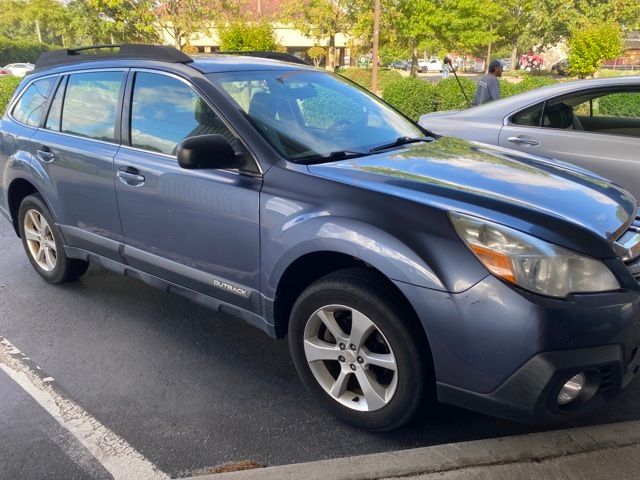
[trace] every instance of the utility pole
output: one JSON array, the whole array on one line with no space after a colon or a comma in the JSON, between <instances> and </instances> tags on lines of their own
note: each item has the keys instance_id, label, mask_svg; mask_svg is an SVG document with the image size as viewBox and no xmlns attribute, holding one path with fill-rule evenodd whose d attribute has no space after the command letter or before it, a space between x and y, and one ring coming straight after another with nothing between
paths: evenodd
<instances>
[{"instance_id":1,"label":"utility pole","mask_svg":"<svg viewBox=\"0 0 640 480\"><path fill-rule=\"evenodd\" d=\"M258 16L261 21L262 18L262 2L261 0L257 0L257 2Z\"/></svg>"},{"instance_id":2,"label":"utility pole","mask_svg":"<svg viewBox=\"0 0 640 480\"><path fill-rule=\"evenodd\" d=\"M373 39L372 66L371 89L374 94L377 92L378 82L378 74L379 52L379 41L380 19L381 0L374 0L374 18Z\"/></svg>"}]
</instances>

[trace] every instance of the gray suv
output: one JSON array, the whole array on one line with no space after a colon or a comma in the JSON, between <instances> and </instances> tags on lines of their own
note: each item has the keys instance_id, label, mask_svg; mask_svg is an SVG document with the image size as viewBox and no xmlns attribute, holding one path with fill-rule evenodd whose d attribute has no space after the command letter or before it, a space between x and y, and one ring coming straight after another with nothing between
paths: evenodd
<instances>
[{"instance_id":1,"label":"gray suv","mask_svg":"<svg viewBox=\"0 0 640 480\"><path fill-rule=\"evenodd\" d=\"M369 430L397 428L436 400L503 417L527 421L552 421L599 406L629 383L640 367L640 225L635 198L619 187L583 171L526 154L431 134L375 97L341 77L266 53L190 57L169 47L124 45L115 51L68 50L44 53L33 72L24 79L0 123L0 210L14 225L34 269L46 282L57 283L78 279L92 262L247 321L276 338L288 337L293 362L304 384L323 407L342 420Z\"/></svg>"}]
</instances>

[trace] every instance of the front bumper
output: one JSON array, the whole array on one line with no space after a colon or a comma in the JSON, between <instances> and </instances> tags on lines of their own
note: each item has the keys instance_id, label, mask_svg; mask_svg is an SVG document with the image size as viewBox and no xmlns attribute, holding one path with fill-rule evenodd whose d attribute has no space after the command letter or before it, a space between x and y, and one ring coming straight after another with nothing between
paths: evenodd
<instances>
[{"instance_id":1,"label":"front bumper","mask_svg":"<svg viewBox=\"0 0 640 480\"><path fill-rule=\"evenodd\" d=\"M562 300L543 297L509 286L491 275L461 294L439 292L396 282L416 310L429 340L437 384L438 399L443 402L498 416L521 421L551 421L595 407L616 395L638 373L640 360L640 292L633 290L600 294L578 295ZM575 375L585 371L589 373L588 378L599 385L587 402L577 402L564 407L557 406L558 394L565 382Z\"/></svg>"},{"instance_id":2,"label":"front bumper","mask_svg":"<svg viewBox=\"0 0 640 480\"><path fill-rule=\"evenodd\" d=\"M636 349L635 358L625 367L622 348L612 345L568 351L548 352L537 355L520 368L493 392L484 394L440 383L436 384L439 401L487 414L530 423L547 423L560 420L568 415L583 413L598 407L618 394L633 378L640 368L640 350ZM585 395L564 406L558 405L557 398L563 385L573 376L587 371L587 384L584 391Z\"/></svg>"}]
</instances>

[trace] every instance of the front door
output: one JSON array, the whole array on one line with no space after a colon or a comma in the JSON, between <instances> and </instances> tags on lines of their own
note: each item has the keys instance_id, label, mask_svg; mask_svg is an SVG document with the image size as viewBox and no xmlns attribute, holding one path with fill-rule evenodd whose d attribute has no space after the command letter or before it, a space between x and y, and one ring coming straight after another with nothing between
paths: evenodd
<instances>
[{"instance_id":1,"label":"front door","mask_svg":"<svg viewBox=\"0 0 640 480\"><path fill-rule=\"evenodd\" d=\"M187 170L179 167L176 156L177 145L185 138L205 134L222 134L238 149L238 140L201 96L184 80L160 72L138 71L134 73L129 117L130 145L121 148L115 159L117 196L125 243L125 257L131 266L177 284L253 311L259 310L259 193L262 183L261 177L230 170Z\"/></svg>"}]
</instances>

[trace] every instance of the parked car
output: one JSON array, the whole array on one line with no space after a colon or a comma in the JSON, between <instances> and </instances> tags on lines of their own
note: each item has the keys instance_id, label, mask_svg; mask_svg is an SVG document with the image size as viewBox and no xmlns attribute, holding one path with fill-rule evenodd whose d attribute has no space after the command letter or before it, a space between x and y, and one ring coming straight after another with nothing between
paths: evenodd
<instances>
[{"instance_id":1,"label":"parked car","mask_svg":"<svg viewBox=\"0 0 640 480\"><path fill-rule=\"evenodd\" d=\"M1 69L7 71L12 75L18 77L24 77L28 73L32 71L36 67L30 63L13 63L9 64Z\"/></svg>"},{"instance_id":2,"label":"parked car","mask_svg":"<svg viewBox=\"0 0 640 480\"><path fill-rule=\"evenodd\" d=\"M404 60L397 60L392 63L392 68L396 69L400 69L406 71L410 69L411 67L411 62Z\"/></svg>"},{"instance_id":3,"label":"parked car","mask_svg":"<svg viewBox=\"0 0 640 480\"><path fill-rule=\"evenodd\" d=\"M430 71L435 72L441 72L443 68L442 60L435 58L427 60L423 59L419 59L418 62L419 72L428 72Z\"/></svg>"},{"instance_id":4,"label":"parked car","mask_svg":"<svg viewBox=\"0 0 640 480\"><path fill-rule=\"evenodd\" d=\"M640 198L640 87L640 76L625 77L568 82L538 89L462 111L443 112L423 115L420 119L420 124L438 134L453 136L519 150L524 152L570 162L616 182Z\"/></svg>"},{"instance_id":5,"label":"parked car","mask_svg":"<svg viewBox=\"0 0 640 480\"><path fill-rule=\"evenodd\" d=\"M2 77L11 75L9 71L4 69L5 68L0 68L0 77Z\"/></svg>"},{"instance_id":6,"label":"parked car","mask_svg":"<svg viewBox=\"0 0 640 480\"><path fill-rule=\"evenodd\" d=\"M434 400L517 420L554 421L597 407L620 392L633 378L640 362L640 239L635 198L606 180L535 156L452 138L434 136L375 97L337 75L304 65L260 58L268 54L190 56L169 47L123 45L117 53L76 55L77 50L47 52L40 57L35 72L22 82L0 123L0 209L13 225L34 270L49 284L80 278L91 261L249 322L276 338L286 338L301 381L322 406L342 420L369 430L398 428Z\"/></svg>"},{"instance_id":7,"label":"parked car","mask_svg":"<svg viewBox=\"0 0 640 480\"><path fill-rule=\"evenodd\" d=\"M551 66L551 71L561 76L568 76L569 74L569 63L568 59L564 59Z\"/></svg>"}]
</instances>

